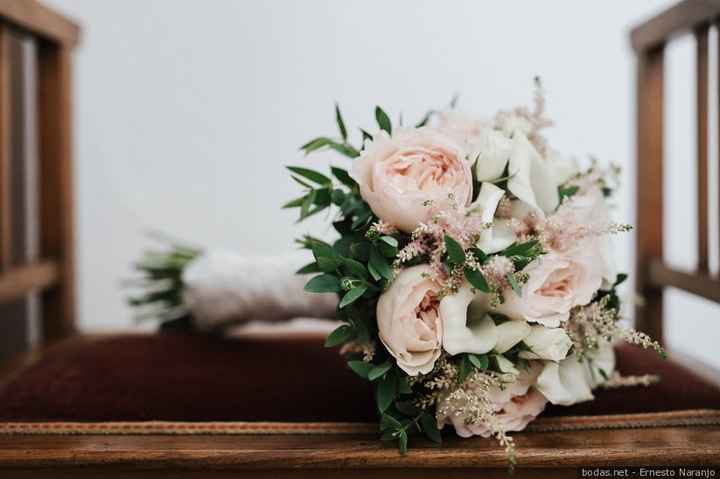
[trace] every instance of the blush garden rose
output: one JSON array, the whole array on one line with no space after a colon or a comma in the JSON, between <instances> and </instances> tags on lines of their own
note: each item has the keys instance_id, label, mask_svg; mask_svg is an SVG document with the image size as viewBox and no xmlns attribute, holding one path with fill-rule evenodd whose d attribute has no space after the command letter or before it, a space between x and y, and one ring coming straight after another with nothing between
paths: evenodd
<instances>
[{"instance_id":1,"label":"blush garden rose","mask_svg":"<svg viewBox=\"0 0 720 479\"><path fill-rule=\"evenodd\" d=\"M472 174L462 145L449 136L429 127L396 130L391 137L381 132L354 163L352 170L353 179L358 183L361 195L379 219L407 233L412 232L419 224L430 220L431 206L437 209L447 209L453 201L464 206L470 202L472 195Z\"/></svg>"}]
</instances>

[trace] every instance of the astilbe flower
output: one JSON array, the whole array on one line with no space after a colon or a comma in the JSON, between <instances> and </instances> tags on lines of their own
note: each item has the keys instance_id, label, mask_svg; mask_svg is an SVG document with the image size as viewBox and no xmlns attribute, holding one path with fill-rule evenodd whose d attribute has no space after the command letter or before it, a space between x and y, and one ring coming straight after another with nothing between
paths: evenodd
<instances>
[{"instance_id":1,"label":"astilbe flower","mask_svg":"<svg viewBox=\"0 0 720 479\"><path fill-rule=\"evenodd\" d=\"M504 449L511 465L516 463L515 445L513 438L509 436L499 422L490 397L491 388L504 388L504 376L490 371L482 371L476 370L461 384L457 384L452 388L443 392L441 404L439 401L435 416L439 420L448 416L463 417L466 424L484 424L489 428L495 438Z\"/></svg>"},{"instance_id":2,"label":"astilbe flower","mask_svg":"<svg viewBox=\"0 0 720 479\"><path fill-rule=\"evenodd\" d=\"M610 306L611 296L607 295L588 305L574 308L571 312L569 320L563 326L572 341L575 352L581 358L590 350L597 349L601 341L609 341L622 340L630 344L640 346L646 349L653 349L663 357L667 354L657 341L653 341L648 335L630 328L623 327L619 323L621 316L618 310Z\"/></svg>"},{"instance_id":3,"label":"astilbe flower","mask_svg":"<svg viewBox=\"0 0 720 479\"><path fill-rule=\"evenodd\" d=\"M629 225L608 221L601 221L593 223L584 223L578 222L576 214L572 209L573 198L568 198L555 213L543 218L532 212L521 218L512 218L511 227L520 242L536 239L542 244L544 250L566 251L583 239L627 232L633 228Z\"/></svg>"},{"instance_id":4,"label":"astilbe flower","mask_svg":"<svg viewBox=\"0 0 720 479\"><path fill-rule=\"evenodd\" d=\"M531 110L525 106L519 106L510 111L502 111L498 112L495 118L495 128L502 130L504 125L523 123L528 133L528 139L543 157L546 153L548 148L546 139L541 135L540 131L553 125L555 123L546 116L545 92L540 78L536 76L535 80L534 109ZM505 129L513 130L513 126Z\"/></svg>"},{"instance_id":5,"label":"astilbe flower","mask_svg":"<svg viewBox=\"0 0 720 479\"><path fill-rule=\"evenodd\" d=\"M425 255L432 270L433 279L442 285L445 293L456 291L462 282L462 267L449 272L443 263L443 257L446 252L445 235L448 235L458 242L465 251L477 243L483 230L491 227L492 223L483 223L481 216L481 211L451 201L451 206L447 209L434 211L429 222L419 224L412 234L410 242L399 251L394 266L397 268L414 259ZM432 204L426 206L433 208Z\"/></svg>"},{"instance_id":6,"label":"astilbe flower","mask_svg":"<svg viewBox=\"0 0 720 479\"><path fill-rule=\"evenodd\" d=\"M654 374L636 375L623 376L619 372L615 371L607 380L600 384L600 387L604 389L613 389L625 387L642 386L647 387L656 384L660 381L660 377Z\"/></svg>"}]
</instances>

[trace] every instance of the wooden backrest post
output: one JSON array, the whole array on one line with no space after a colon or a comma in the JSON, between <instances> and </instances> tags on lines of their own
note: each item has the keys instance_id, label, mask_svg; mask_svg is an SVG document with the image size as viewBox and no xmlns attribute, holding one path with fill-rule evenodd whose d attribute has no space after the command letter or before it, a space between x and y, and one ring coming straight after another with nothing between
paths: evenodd
<instances>
[{"instance_id":1,"label":"wooden backrest post","mask_svg":"<svg viewBox=\"0 0 720 479\"><path fill-rule=\"evenodd\" d=\"M636 311L636 327L662 342L663 337L662 324L657 318L662 318L663 304L663 289L649 282L649 269L652 259L663 257L663 139L663 69L664 47L660 46L641 53L638 58L637 91L637 153L638 159L636 175L636 209L637 213L636 226L636 292L640 298Z\"/></svg>"},{"instance_id":2,"label":"wooden backrest post","mask_svg":"<svg viewBox=\"0 0 720 479\"><path fill-rule=\"evenodd\" d=\"M46 342L51 342L74 333L75 301L74 212L73 191L71 89L71 51L66 45L41 41L38 50L38 121L41 193L40 198L41 230L41 256L54 258L60 263L61 277L57 287L44 291L43 306L43 335Z\"/></svg>"},{"instance_id":3,"label":"wooden backrest post","mask_svg":"<svg viewBox=\"0 0 720 479\"><path fill-rule=\"evenodd\" d=\"M12 250L12 220L11 189L11 141L12 129L10 98L11 91L10 84L11 79L10 70L9 31L6 25L0 24L0 272L6 271L10 265Z\"/></svg>"}]
</instances>

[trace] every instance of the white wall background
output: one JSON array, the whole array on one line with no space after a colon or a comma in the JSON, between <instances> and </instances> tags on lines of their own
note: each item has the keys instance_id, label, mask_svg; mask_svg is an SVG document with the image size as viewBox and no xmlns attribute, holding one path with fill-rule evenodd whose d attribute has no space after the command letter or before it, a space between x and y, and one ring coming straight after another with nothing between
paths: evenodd
<instances>
[{"instance_id":1,"label":"white wall background","mask_svg":"<svg viewBox=\"0 0 720 479\"><path fill-rule=\"evenodd\" d=\"M430 107L444 106L455 92L461 93L460 108L489 115L498 109L531 102L532 76L541 74L548 91L549 110L558 125L549 135L556 148L582 157L589 154L627 166L627 186L619 198L618 218L632 222L634 136L634 59L628 43L629 27L673 3L666 0L558 1L307 1L46 0L76 19L84 26L83 42L76 56L76 129L80 319L86 329L116 329L133 324L118 283L131 275L129 266L150 243L143 233L151 227L201 245L233 248L251 254L269 254L289 250L294 237L307 231L323 232L322 223L294 225L295 213L279 210L279 205L299 192L283 171L283 164L304 162L324 163L322 158L303 160L297 147L314 135L334 133L333 102L339 100L349 125L371 126L373 105L382 104L394 117L417 118ZM694 133L694 42L690 37L673 46L669 53L668 159L669 215L675 222L668 229L669 262L690 268L694 263L694 169ZM720 365L719 335L718 308L671 291L668 308L670 345L696 353ZM632 236L618 240L619 260L628 270L631 264Z\"/></svg>"}]
</instances>

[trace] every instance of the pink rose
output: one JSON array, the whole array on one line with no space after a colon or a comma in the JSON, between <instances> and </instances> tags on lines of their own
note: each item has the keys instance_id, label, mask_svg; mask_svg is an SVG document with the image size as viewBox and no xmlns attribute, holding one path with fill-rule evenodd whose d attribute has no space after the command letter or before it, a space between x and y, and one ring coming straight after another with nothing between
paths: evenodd
<instances>
[{"instance_id":1,"label":"pink rose","mask_svg":"<svg viewBox=\"0 0 720 479\"><path fill-rule=\"evenodd\" d=\"M570 311L573 307L588 304L602 283L604 268L603 258L597 255L595 250L580 243L575 249L562 253L551 252L536 259L523 270L529 275L528 281L522 286L521 297L509 290L504 293L505 301L495 310L514 319L523 319L553 328L568 320Z\"/></svg>"},{"instance_id":2,"label":"pink rose","mask_svg":"<svg viewBox=\"0 0 720 479\"><path fill-rule=\"evenodd\" d=\"M373 141L354 164L351 176L359 183L361 195L380 219L406 232L411 232L422 222L429 221L432 211L447 209L453 201L462 206L469 204L472 196L472 176L464 149L457 141L435 129L425 127L417 129L398 129L391 138L383 132L378 133ZM432 202L432 209L427 202Z\"/></svg>"},{"instance_id":3,"label":"pink rose","mask_svg":"<svg viewBox=\"0 0 720 479\"><path fill-rule=\"evenodd\" d=\"M403 270L395 279L390 288L381 295L377 307L377 320L380 339L392 356L396 359L398 366L411 376L429 373L440 355L442 342L442 319L439 312L439 300L437 296L441 286L427 276L433 271L426 265L420 265Z\"/></svg>"},{"instance_id":4,"label":"pink rose","mask_svg":"<svg viewBox=\"0 0 720 479\"><path fill-rule=\"evenodd\" d=\"M498 425L505 431L521 431L544 410L548 400L532 386L535 382L542 367L536 364L528 369L522 371L515 382L505 384L504 388L492 387L489 392L490 402L495 412ZM464 414L451 414L447 417L439 419L440 424L452 424L459 436L465 438L477 435L484 437L490 437L494 431L485 423L467 424Z\"/></svg>"}]
</instances>

